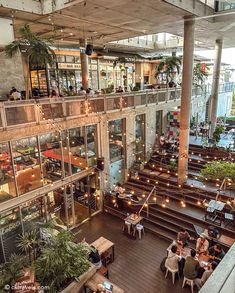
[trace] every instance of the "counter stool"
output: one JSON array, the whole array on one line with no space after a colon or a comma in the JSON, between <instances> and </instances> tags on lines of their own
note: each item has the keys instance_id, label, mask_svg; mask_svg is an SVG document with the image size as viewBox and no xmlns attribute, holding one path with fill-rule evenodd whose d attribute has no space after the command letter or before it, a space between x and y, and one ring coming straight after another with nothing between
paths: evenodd
<instances>
[{"instance_id":1,"label":"counter stool","mask_svg":"<svg viewBox=\"0 0 235 293\"><path fill-rule=\"evenodd\" d=\"M144 226L140 224L137 224L135 227L134 231L134 235L136 230L137 230L139 235L139 239L141 239L142 233L142 231L144 235Z\"/></svg>"},{"instance_id":2,"label":"counter stool","mask_svg":"<svg viewBox=\"0 0 235 293\"><path fill-rule=\"evenodd\" d=\"M191 286L191 293L195 292L194 291L194 280L189 279L185 277L184 276L183 282L182 289L186 283L187 284Z\"/></svg>"},{"instance_id":3,"label":"counter stool","mask_svg":"<svg viewBox=\"0 0 235 293\"><path fill-rule=\"evenodd\" d=\"M127 227L128 231L128 234L130 234L131 228L131 223L127 221L125 221L123 227L123 231L125 231L125 227Z\"/></svg>"},{"instance_id":4,"label":"counter stool","mask_svg":"<svg viewBox=\"0 0 235 293\"><path fill-rule=\"evenodd\" d=\"M179 273L178 269L174 269L176 270L170 268L166 266L166 271L165 278L167 278L168 272L171 272L172 274L172 281L174 285L175 279L175 275L177 272L178 276L179 279Z\"/></svg>"}]
</instances>

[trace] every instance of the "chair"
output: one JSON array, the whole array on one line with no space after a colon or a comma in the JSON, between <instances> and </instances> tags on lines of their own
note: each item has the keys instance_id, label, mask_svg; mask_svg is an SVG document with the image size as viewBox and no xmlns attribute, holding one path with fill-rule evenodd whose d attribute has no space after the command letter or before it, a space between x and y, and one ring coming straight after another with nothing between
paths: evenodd
<instances>
[{"instance_id":1,"label":"chair","mask_svg":"<svg viewBox=\"0 0 235 293\"><path fill-rule=\"evenodd\" d=\"M179 273L178 269L176 269L174 270L166 266L166 271L165 278L167 278L168 272L171 272L172 274L172 281L174 285L175 279L175 275L177 272L178 276L179 279Z\"/></svg>"},{"instance_id":2,"label":"chair","mask_svg":"<svg viewBox=\"0 0 235 293\"><path fill-rule=\"evenodd\" d=\"M141 239L142 233L142 231L144 235L144 226L140 224L137 224L134 229L134 236L137 229L139 235L139 239Z\"/></svg>"},{"instance_id":3,"label":"chair","mask_svg":"<svg viewBox=\"0 0 235 293\"><path fill-rule=\"evenodd\" d=\"M195 292L194 291L194 280L189 279L185 277L184 276L182 288L186 285L184 284L189 284L187 285L191 286L191 293Z\"/></svg>"},{"instance_id":4,"label":"chair","mask_svg":"<svg viewBox=\"0 0 235 293\"><path fill-rule=\"evenodd\" d=\"M130 234L131 228L131 223L127 221L125 221L123 227L123 231L125 231L125 227L127 227L128 233L129 234Z\"/></svg>"}]
</instances>

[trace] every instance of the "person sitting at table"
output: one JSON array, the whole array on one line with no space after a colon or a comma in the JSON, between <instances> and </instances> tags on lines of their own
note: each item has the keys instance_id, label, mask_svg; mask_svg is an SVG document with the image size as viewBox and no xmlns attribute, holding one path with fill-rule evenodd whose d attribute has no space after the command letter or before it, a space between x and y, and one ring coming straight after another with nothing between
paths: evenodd
<instances>
[{"instance_id":1,"label":"person sitting at table","mask_svg":"<svg viewBox=\"0 0 235 293\"><path fill-rule=\"evenodd\" d=\"M102 266L101 258L98 251L95 247L91 245L90 247L91 251L89 255L89 259L93 264L96 268L97 270L101 268Z\"/></svg>"},{"instance_id":2,"label":"person sitting at table","mask_svg":"<svg viewBox=\"0 0 235 293\"><path fill-rule=\"evenodd\" d=\"M120 199L119 195L122 194L123 194L124 190L119 182L117 182L115 188L114 188L116 203L115 201L114 207L119 208L119 206L122 210L123 206L123 201L124 200Z\"/></svg>"},{"instance_id":3,"label":"person sitting at table","mask_svg":"<svg viewBox=\"0 0 235 293\"><path fill-rule=\"evenodd\" d=\"M206 235L203 233L202 232L200 236L197 240L196 245L196 251L198 254L202 254L207 252L208 251L209 243L207 239L206 240Z\"/></svg>"},{"instance_id":4,"label":"person sitting at table","mask_svg":"<svg viewBox=\"0 0 235 293\"><path fill-rule=\"evenodd\" d=\"M189 235L188 231L184 228L182 228L184 227L180 228L180 232L178 232L177 237L177 243L183 246L184 247L188 245L188 241L190 240L194 240L194 238Z\"/></svg>"},{"instance_id":5,"label":"person sitting at table","mask_svg":"<svg viewBox=\"0 0 235 293\"><path fill-rule=\"evenodd\" d=\"M197 272L200 267L199 261L196 258L196 252L193 248L192 250L191 248L190 255L186 257L185 263L183 271L183 275L188 279L193 280L197 277Z\"/></svg>"},{"instance_id":6,"label":"person sitting at table","mask_svg":"<svg viewBox=\"0 0 235 293\"><path fill-rule=\"evenodd\" d=\"M166 267L171 269L174 270L178 270L179 266L179 262L181 259L181 258L177 253L177 246L175 245L174 244L171 248L171 249L168 254L165 264Z\"/></svg>"},{"instance_id":7,"label":"person sitting at table","mask_svg":"<svg viewBox=\"0 0 235 293\"><path fill-rule=\"evenodd\" d=\"M211 262L213 263L209 263L207 267L207 270L205 270L201 278L196 278L195 280L195 284L199 291L201 288L205 283L212 273L216 268L218 264L215 262Z\"/></svg>"},{"instance_id":8,"label":"person sitting at table","mask_svg":"<svg viewBox=\"0 0 235 293\"><path fill-rule=\"evenodd\" d=\"M219 263L225 255L225 253L220 244L215 244L214 246L210 247L208 251L209 251L209 253L210 259L214 260L214 261Z\"/></svg>"}]
</instances>

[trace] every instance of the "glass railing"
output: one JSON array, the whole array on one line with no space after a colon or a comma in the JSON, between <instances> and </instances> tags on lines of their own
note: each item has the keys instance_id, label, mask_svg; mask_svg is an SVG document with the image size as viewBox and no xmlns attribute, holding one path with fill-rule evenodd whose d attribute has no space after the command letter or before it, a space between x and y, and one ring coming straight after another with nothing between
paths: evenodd
<instances>
[{"instance_id":1,"label":"glass railing","mask_svg":"<svg viewBox=\"0 0 235 293\"><path fill-rule=\"evenodd\" d=\"M179 100L181 95L181 88L170 88L166 89L159 89L117 94L101 95L90 97L85 97L77 96L51 99L47 98L38 100L10 101L0 103L0 128L19 127L29 124L41 124L61 120L70 119L82 116L87 116L109 112L119 111L128 108L134 108L154 104L164 103L171 101ZM203 87L197 87L192 90L192 94L193 96L211 93L211 84ZM232 92L235 88L235 83L226 83L220 85L219 92Z\"/></svg>"},{"instance_id":2,"label":"glass railing","mask_svg":"<svg viewBox=\"0 0 235 293\"><path fill-rule=\"evenodd\" d=\"M215 6L215 0L198 0L208 6L212 7L214 10Z\"/></svg>"}]
</instances>

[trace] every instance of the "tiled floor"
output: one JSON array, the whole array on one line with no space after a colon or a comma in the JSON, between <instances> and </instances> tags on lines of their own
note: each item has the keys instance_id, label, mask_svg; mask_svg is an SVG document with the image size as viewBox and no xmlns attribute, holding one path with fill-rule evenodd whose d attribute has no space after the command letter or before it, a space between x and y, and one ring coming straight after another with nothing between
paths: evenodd
<instances>
[{"instance_id":1,"label":"tiled floor","mask_svg":"<svg viewBox=\"0 0 235 293\"><path fill-rule=\"evenodd\" d=\"M159 266L163 258L166 254L166 249L170 243L147 232L142 239L132 240L122 234L122 221L119 219L108 214L101 214L96 216L90 221L87 222L78 229L76 236L79 242L84 236L89 244L101 236L102 236L110 240L115 243L115 261L108 266L109 270L110 280L125 290L125 293L167 293L190 292L190 288L186 286L186 288L182 289L182 279L176 281L175 286L172 283L170 274L165 280L164 275L160 270Z\"/></svg>"}]
</instances>

